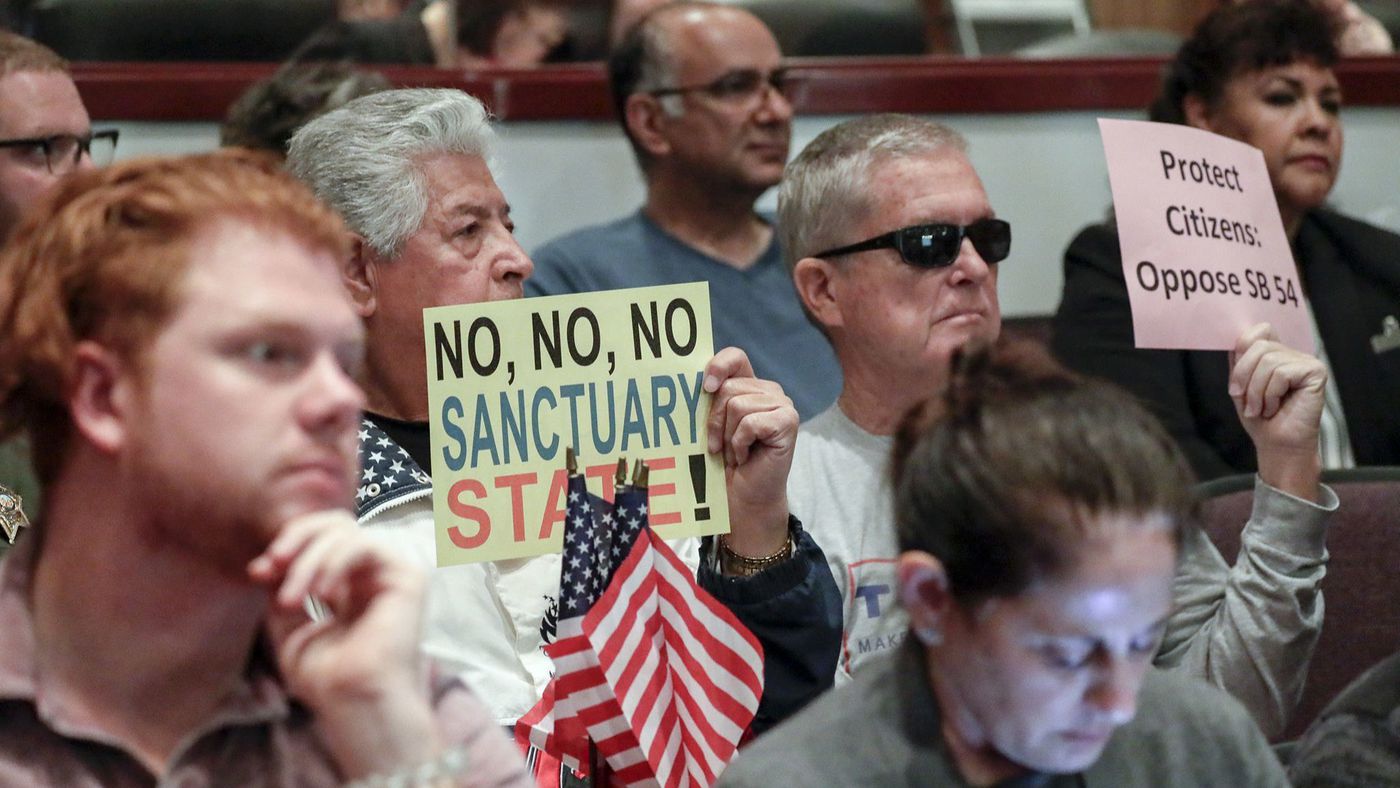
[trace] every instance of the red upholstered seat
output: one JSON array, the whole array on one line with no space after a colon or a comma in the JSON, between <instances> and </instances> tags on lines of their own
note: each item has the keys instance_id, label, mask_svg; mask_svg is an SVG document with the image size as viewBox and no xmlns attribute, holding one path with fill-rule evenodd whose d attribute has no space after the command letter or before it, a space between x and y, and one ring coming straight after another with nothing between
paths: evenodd
<instances>
[{"instance_id":1,"label":"red upholstered seat","mask_svg":"<svg viewBox=\"0 0 1400 788\"><path fill-rule=\"evenodd\" d=\"M1341 507L1332 517L1327 538L1329 561L1323 587L1325 610L1323 628L1310 667L1304 695L1282 739L1294 739L1303 732L1322 708L1367 668L1400 649L1400 529L1400 467L1375 467L1326 472L1323 480L1336 491ZM1223 478L1202 484L1202 524L1229 564L1233 564L1239 549L1241 530L1250 513L1254 476L1250 474Z\"/></svg>"}]
</instances>

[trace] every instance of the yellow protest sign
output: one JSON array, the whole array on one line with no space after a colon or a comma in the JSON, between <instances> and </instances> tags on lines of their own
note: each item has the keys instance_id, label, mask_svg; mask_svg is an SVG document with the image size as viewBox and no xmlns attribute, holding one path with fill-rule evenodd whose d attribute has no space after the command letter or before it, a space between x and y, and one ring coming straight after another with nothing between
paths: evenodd
<instances>
[{"instance_id":1,"label":"yellow protest sign","mask_svg":"<svg viewBox=\"0 0 1400 788\"><path fill-rule=\"evenodd\" d=\"M594 488L610 491L618 457L645 460L650 468L650 521L663 539L728 531L728 510L722 459L706 453L706 422L711 397L702 391L703 368L714 353L707 284L695 283L427 309L424 313L438 566L545 554L562 550L565 487L564 448L573 447L586 474L602 481Z\"/></svg>"}]
</instances>

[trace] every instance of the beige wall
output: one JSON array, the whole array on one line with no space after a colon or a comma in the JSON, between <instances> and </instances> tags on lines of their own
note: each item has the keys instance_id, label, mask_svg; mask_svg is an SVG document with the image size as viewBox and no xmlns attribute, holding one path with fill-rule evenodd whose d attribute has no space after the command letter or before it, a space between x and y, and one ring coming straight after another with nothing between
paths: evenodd
<instances>
[{"instance_id":1,"label":"beige wall","mask_svg":"<svg viewBox=\"0 0 1400 788\"><path fill-rule=\"evenodd\" d=\"M971 145L971 159L981 175L996 212L1015 226L1013 254L1002 266L999 288L1004 312L1010 316L1052 313L1060 299L1062 251L1082 226L1102 219L1111 200L1096 117L1141 118L1141 112L1081 112L937 116L965 133ZM626 140L612 122L502 122L493 169L512 206L517 236L528 250L580 226L609 220L637 209L644 191ZM1331 200L1339 210L1400 231L1400 199L1395 190L1396 161L1400 161L1400 108L1355 108L1346 110L1347 142L1341 176ZM207 150L217 145L217 129L213 123L121 123L120 157ZM800 116L794 126L794 154L818 133L844 117ZM772 192L759 202L764 210L776 207Z\"/></svg>"},{"instance_id":2,"label":"beige wall","mask_svg":"<svg viewBox=\"0 0 1400 788\"><path fill-rule=\"evenodd\" d=\"M1096 27L1108 29L1133 28L1149 28L1166 30L1184 35L1188 33L1201 17L1217 4L1217 0L1088 0L1091 15Z\"/></svg>"}]
</instances>

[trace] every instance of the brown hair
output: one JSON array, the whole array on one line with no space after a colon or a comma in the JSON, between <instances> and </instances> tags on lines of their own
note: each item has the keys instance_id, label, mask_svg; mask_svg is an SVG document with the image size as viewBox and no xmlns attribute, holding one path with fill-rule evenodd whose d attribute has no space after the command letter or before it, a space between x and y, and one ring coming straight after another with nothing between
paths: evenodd
<instances>
[{"instance_id":1,"label":"brown hair","mask_svg":"<svg viewBox=\"0 0 1400 788\"><path fill-rule=\"evenodd\" d=\"M46 46L8 31L0 30L0 78L16 72L36 71L46 72L53 71L68 73L69 63Z\"/></svg>"},{"instance_id":2,"label":"brown hair","mask_svg":"<svg viewBox=\"0 0 1400 788\"><path fill-rule=\"evenodd\" d=\"M961 350L955 357L950 381L941 396L911 410L897 433L893 455L895 513L901 549L931 553L945 565L953 596L966 606L993 597L1016 596L1037 580L1053 577L1074 566L1106 514L1148 515L1158 513L1169 517L1177 544L1193 514L1192 475L1178 448L1157 421L1128 394L1107 383L1080 378L1055 362L1041 346L1024 341L1004 340L995 346Z\"/></svg>"},{"instance_id":3,"label":"brown hair","mask_svg":"<svg viewBox=\"0 0 1400 788\"><path fill-rule=\"evenodd\" d=\"M67 178L31 211L0 255L0 334L6 338L0 349L0 439L26 429L30 436L37 474L44 483L53 480L65 456L71 427L65 399L73 378L76 345L83 340L98 340L124 358L136 361L178 306L181 282L190 260L190 241L199 229L218 219L242 220L288 234L315 249L331 251L339 260L348 255L348 236L340 219L304 186L283 172L274 157L247 151L231 150L178 158L132 160Z\"/></svg>"},{"instance_id":4,"label":"brown hair","mask_svg":"<svg viewBox=\"0 0 1400 788\"><path fill-rule=\"evenodd\" d=\"M568 12L573 0L474 0L460 3L457 8L457 40L460 45L475 55L486 57L495 57L494 45L496 35L510 15L524 16L536 8Z\"/></svg>"},{"instance_id":5,"label":"brown hair","mask_svg":"<svg viewBox=\"0 0 1400 788\"><path fill-rule=\"evenodd\" d=\"M252 85L230 107L226 118L220 129L220 144L269 151L285 158L290 139L295 132L308 122L359 97L393 88L388 79L378 72L363 70L343 61L285 65L271 76Z\"/></svg>"},{"instance_id":6,"label":"brown hair","mask_svg":"<svg viewBox=\"0 0 1400 788\"><path fill-rule=\"evenodd\" d=\"M1303 60L1312 61L1322 67L1331 67L1338 59L1337 39L1338 21L1311 0L1251 0L1217 7L1200 22L1167 67L1159 94L1149 107L1149 118L1154 121L1185 124L1184 99L1189 95L1197 95L1209 107L1214 107L1223 94L1226 83L1240 74Z\"/></svg>"}]
</instances>

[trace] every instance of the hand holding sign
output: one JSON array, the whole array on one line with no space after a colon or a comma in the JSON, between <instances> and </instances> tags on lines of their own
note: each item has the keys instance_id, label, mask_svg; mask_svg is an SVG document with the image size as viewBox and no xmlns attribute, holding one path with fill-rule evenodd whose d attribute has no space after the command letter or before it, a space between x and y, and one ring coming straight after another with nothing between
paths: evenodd
<instances>
[{"instance_id":1,"label":"hand holding sign","mask_svg":"<svg viewBox=\"0 0 1400 788\"><path fill-rule=\"evenodd\" d=\"M723 349L706 365L704 390L713 395L707 428L709 453L723 453L732 530L728 544L740 555L765 556L780 550L788 536L786 487L799 421L797 411L778 383L756 378L746 354L736 348Z\"/></svg>"},{"instance_id":2,"label":"hand holding sign","mask_svg":"<svg viewBox=\"0 0 1400 788\"><path fill-rule=\"evenodd\" d=\"M1319 470L1318 443L1328 373L1319 359L1279 344L1277 335L1269 324L1259 324L1250 328L1239 338L1231 355L1229 390L1242 423L1256 447L1260 477L1273 486L1303 498L1314 498Z\"/></svg>"},{"instance_id":3,"label":"hand holding sign","mask_svg":"<svg viewBox=\"0 0 1400 788\"><path fill-rule=\"evenodd\" d=\"M1132 312L1137 348L1227 350L1247 327L1265 321L1277 327L1285 345L1311 352L1313 339L1303 295L1262 154L1250 145L1194 128L1170 124L1099 119L1108 164L1125 275Z\"/></svg>"},{"instance_id":4,"label":"hand holding sign","mask_svg":"<svg viewBox=\"0 0 1400 788\"><path fill-rule=\"evenodd\" d=\"M724 532L729 527L721 459L707 454L704 430L709 409L703 367L712 354L708 290L704 283L434 308L424 312L434 479L433 489L439 565L538 555L561 550L565 474L561 466L565 448L574 448L588 476L608 478L619 455L646 461L651 471L649 520L664 538ZM746 362L716 372L718 384L743 374Z\"/></svg>"}]
</instances>

